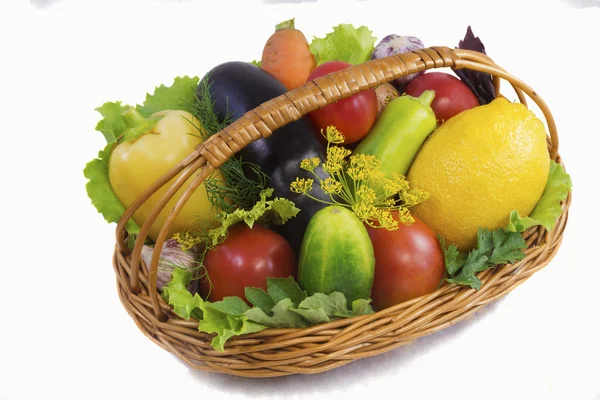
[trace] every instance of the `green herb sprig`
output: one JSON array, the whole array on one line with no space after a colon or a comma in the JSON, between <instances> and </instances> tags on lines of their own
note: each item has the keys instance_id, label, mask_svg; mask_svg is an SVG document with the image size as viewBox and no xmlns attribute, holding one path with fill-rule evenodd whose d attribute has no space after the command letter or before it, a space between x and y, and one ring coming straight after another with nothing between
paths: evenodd
<instances>
[{"instance_id":1,"label":"green herb sprig","mask_svg":"<svg viewBox=\"0 0 600 400\"><path fill-rule=\"evenodd\" d=\"M234 156L225 162L219 169L223 175L224 181L211 176L205 180L204 184L207 191L208 198L211 205L228 213L232 212L237 208L249 209L260 199L260 193L268 187L269 177L261 170L260 166L253 163L244 162L240 157ZM204 140L222 130L232 122L231 112L227 113L221 122L214 109L215 103L211 96L209 75L199 82L195 101L192 107L192 113L202 124L202 131L206 133Z\"/></svg>"},{"instance_id":2,"label":"green herb sprig","mask_svg":"<svg viewBox=\"0 0 600 400\"><path fill-rule=\"evenodd\" d=\"M444 252L446 270L449 276L445 281L455 284L468 286L477 290L481 288L482 283L476 274L498 265L507 264L523 259L525 255L522 250L526 248L526 242L520 233L514 232L509 232L502 228L497 229L493 231L486 229L478 228L477 243L476 247L467 254L460 253L455 245L451 244L447 247L444 239L441 235L437 235Z\"/></svg>"}]
</instances>

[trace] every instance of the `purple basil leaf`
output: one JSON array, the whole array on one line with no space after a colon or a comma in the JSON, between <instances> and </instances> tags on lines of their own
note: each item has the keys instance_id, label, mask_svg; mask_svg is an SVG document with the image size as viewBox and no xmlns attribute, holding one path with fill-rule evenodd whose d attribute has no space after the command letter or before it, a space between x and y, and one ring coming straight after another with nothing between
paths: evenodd
<instances>
[{"instance_id":1,"label":"purple basil leaf","mask_svg":"<svg viewBox=\"0 0 600 400\"><path fill-rule=\"evenodd\" d=\"M475 95L481 105L490 103L496 96L494 85L491 75L483 72L466 69L453 70L457 75L471 90ZM475 37L470 26L469 25L464 39L459 41L458 48L480 52L486 54L484 46L479 37Z\"/></svg>"}]
</instances>

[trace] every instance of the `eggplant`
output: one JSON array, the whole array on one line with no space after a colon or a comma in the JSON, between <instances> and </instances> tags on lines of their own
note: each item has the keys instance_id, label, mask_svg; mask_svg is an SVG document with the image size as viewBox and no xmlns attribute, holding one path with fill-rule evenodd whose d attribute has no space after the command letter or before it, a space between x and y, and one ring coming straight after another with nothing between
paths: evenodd
<instances>
[{"instance_id":1,"label":"eggplant","mask_svg":"<svg viewBox=\"0 0 600 400\"><path fill-rule=\"evenodd\" d=\"M300 210L297 216L282 225L270 227L285 238L298 257L305 230L312 216L327 205L316 201L304 195L290 192L290 184L297 178L315 178L307 171L300 169L300 163L303 159L317 157L325 161L326 146L315 136L313 125L305 116L274 131L270 137L259 139L238 152L238 156L245 162L253 163L261 167L262 171L270 177L270 186L274 191L273 196L286 198L294 202ZM255 108L263 103L287 92L286 87L271 74L250 63L237 61L231 61L216 66L205 75L200 82L198 88L208 86L215 113L221 123L227 118L235 121L245 113ZM325 201L331 201L330 196L324 193L316 181L310 195ZM326 173L319 167L315 171L322 180L327 178ZM196 93L198 97L202 96L204 91L198 89Z\"/></svg>"}]
</instances>

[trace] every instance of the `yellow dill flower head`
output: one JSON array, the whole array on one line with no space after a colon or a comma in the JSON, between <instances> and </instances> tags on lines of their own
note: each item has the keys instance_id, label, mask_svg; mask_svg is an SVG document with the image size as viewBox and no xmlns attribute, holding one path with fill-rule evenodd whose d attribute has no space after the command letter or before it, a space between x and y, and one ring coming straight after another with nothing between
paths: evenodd
<instances>
[{"instance_id":1,"label":"yellow dill flower head","mask_svg":"<svg viewBox=\"0 0 600 400\"><path fill-rule=\"evenodd\" d=\"M375 187L381 187L382 182L384 182L386 177L385 173L380 169L373 169L375 170L371 170L366 179L366 180L370 186Z\"/></svg>"},{"instance_id":2,"label":"yellow dill flower head","mask_svg":"<svg viewBox=\"0 0 600 400\"><path fill-rule=\"evenodd\" d=\"M399 221L400 222L408 226L409 226L415 221L414 218L407 207L401 207L396 211L398 211L398 215Z\"/></svg>"},{"instance_id":3,"label":"yellow dill flower head","mask_svg":"<svg viewBox=\"0 0 600 400\"><path fill-rule=\"evenodd\" d=\"M377 197L376 193L374 189L366 185L360 185L358 189L356 191L356 197L362 202L369 203L373 204L376 201Z\"/></svg>"},{"instance_id":4,"label":"yellow dill flower head","mask_svg":"<svg viewBox=\"0 0 600 400\"><path fill-rule=\"evenodd\" d=\"M350 157L351 166L370 172L376 170L381 170L381 163L374 155L366 154L355 154Z\"/></svg>"},{"instance_id":5,"label":"yellow dill flower head","mask_svg":"<svg viewBox=\"0 0 600 400\"><path fill-rule=\"evenodd\" d=\"M345 164L345 159L352 151L339 146L328 146L327 151L327 155L325 164L323 166L324 170L331 175L338 173L342 171Z\"/></svg>"},{"instance_id":6,"label":"yellow dill flower head","mask_svg":"<svg viewBox=\"0 0 600 400\"><path fill-rule=\"evenodd\" d=\"M377 221L380 227L389 230L398 230L398 221L395 220L391 212L387 210L383 209L378 209L377 217Z\"/></svg>"},{"instance_id":7,"label":"yellow dill flower head","mask_svg":"<svg viewBox=\"0 0 600 400\"><path fill-rule=\"evenodd\" d=\"M345 148L340 146L331 146L327 148L327 162L336 163L341 163L345 158L351 154L351 150Z\"/></svg>"},{"instance_id":8,"label":"yellow dill flower head","mask_svg":"<svg viewBox=\"0 0 600 400\"><path fill-rule=\"evenodd\" d=\"M309 158L301 160L300 168L311 172L314 171L315 168L319 166L320 162L320 161L319 157L312 157L314 158Z\"/></svg>"},{"instance_id":9,"label":"yellow dill flower head","mask_svg":"<svg viewBox=\"0 0 600 400\"><path fill-rule=\"evenodd\" d=\"M354 154L349 158L350 162L350 166L347 172L350 177L355 180L368 181L372 178L369 177L374 173L378 173L375 171L380 171L381 165L380 161L376 157L372 155L362 154Z\"/></svg>"},{"instance_id":10,"label":"yellow dill flower head","mask_svg":"<svg viewBox=\"0 0 600 400\"><path fill-rule=\"evenodd\" d=\"M377 212L377 208L373 204L362 201L359 201L353 205L352 208L355 214L359 220L363 221L367 221L375 218Z\"/></svg>"},{"instance_id":11,"label":"yellow dill flower head","mask_svg":"<svg viewBox=\"0 0 600 400\"><path fill-rule=\"evenodd\" d=\"M339 144L344 143L345 139L343 135L335 126L331 125L326 128L326 132L324 135L328 142L328 143L335 144ZM323 134L323 130L321 130L321 134Z\"/></svg>"},{"instance_id":12,"label":"yellow dill flower head","mask_svg":"<svg viewBox=\"0 0 600 400\"><path fill-rule=\"evenodd\" d=\"M386 177L383 182L383 188L386 195L389 196L401 193L405 191L410 190L408 182L403 175L398 174L394 174L394 175Z\"/></svg>"},{"instance_id":13,"label":"yellow dill flower head","mask_svg":"<svg viewBox=\"0 0 600 400\"><path fill-rule=\"evenodd\" d=\"M181 250L186 251L190 249L196 245L202 242L202 236L198 233L192 233L185 231L183 235L178 232L173 234L172 238L178 243L180 244Z\"/></svg>"},{"instance_id":14,"label":"yellow dill flower head","mask_svg":"<svg viewBox=\"0 0 600 400\"><path fill-rule=\"evenodd\" d=\"M290 190L295 193L304 194L305 194L311 191L314 183L314 180L309 178L310 179L300 178L296 178L296 180L290 184Z\"/></svg>"},{"instance_id":15,"label":"yellow dill flower head","mask_svg":"<svg viewBox=\"0 0 600 400\"><path fill-rule=\"evenodd\" d=\"M337 194L341 192L342 188L342 184L338 181L330 177L321 182L321 187L326 194Z\"/></svg>"},{"instance_id":16,"label":"yellow dill flower head","mask_svg":"<svg viewBox=\"0 0 600 400\"><path fill-rule=\"evenodd\" d=\"M409 189L411 190L406 190L401 193L400 197L405 207L409 207L420 203L424 201L429 198L429 193L419 189Z\"/></svg>"}]
</instances>

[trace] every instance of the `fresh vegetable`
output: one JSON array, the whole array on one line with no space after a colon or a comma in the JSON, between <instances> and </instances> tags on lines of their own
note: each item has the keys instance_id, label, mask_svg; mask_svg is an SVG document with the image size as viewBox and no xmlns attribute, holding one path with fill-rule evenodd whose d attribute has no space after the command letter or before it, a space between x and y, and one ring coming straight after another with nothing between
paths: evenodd
<instances>
[{"instance_id":1,"label":"fresh vegetable","mask_svg":"<svg viewBox=\"0 0 600 400\"><path fill-rule=\"evenodd\" d=\"M484 105L493 101L496 97L495 89L491 75L487 73L466 68L464 69L455 69L454 71L457 75L471 90L477 98L480 105ZM459 41L458 48L461 49L476 51L486 54L485 48L479 37L475 37L470 26L468 26L466 34L463 40Z\"/></svg>"},{"instance_id":2,"label":"fresh vegetable","mask_svg":"<svg viewBox=\"0 0 600 400\"><path fill-rule=\"evenodd\" d=\"M203 133L199 122L190 112L177 110L167 110L154 113L146 120L135 108L128 108L123 113L123 117L131 127L123 133L122 141L113 148L108 163L108 169L110 184L121 203L126 207L133 203L148 187L179 162L189 155L203 140ZM211 224L219 210L213 208L208 199L205 186L201 184L194 192L174 221L168 233L168 238L178 231L197 229L205 223ZM179 198L199 171L188 180L163 209L150 229L148 237L155 241L167 217ZM170 185L168 184L157 190L134 214L133 218L139 225L143 224L150 215L154 207ZM212 179L223 179L220 171L216 170L212 175ZM174 177L169 183L173 183L178 177Z\"/></svg>"},{"instance_id":3,"label":"fresh vegetable","mask_svg":"<svg viewBox=\"0 0 600 400\"><path fill-rule=\"evenodd\" d=\"M481 282L476 274L487 269L498 265L511 263L523 259L526 255L521 251L527 247L525 240L519 233L505 231L502 227L492 231L484 228L479 228L477 234L477 244L473 250L469 251L468 255L461 253L455 245L451 244L446 248L445 237L439 236L438 238L444 250L445 264L449 276L446 280L450 283L469 286L474 289L479 290L481 286Z\"/></svg>"},{"instance_id":4,"label":"fresh vegetable","mask_svg":"<svg viewBox=\"0 0 600 400\"><path fill-rule=\"evenodd\" d=\"M376 40L371 31L365 25L357 28L350 24L340 24L337 26L333 27L333 31L329 33L323 38L314 37L310 44L310 50L314 54L318 65L331 61L341 61L353 64L359 64L368 61L373 51Z\"/></svg>"},{"instance_id":5,"label":"fresh vegetable","mask_svg":"<svg viewBox=\"0 0 600 400\"><path fill-rule=\"evenodd\" d=\"M380 116L384 108L395 98L399 97L400 93L392 84L388 83L383 84L378 86L375 90L377 96L378 104L377 118Z\"/></svg>"},{"instance_id":6,"label":"fresh vegetable","mask_svg":"<svg viewBox=\"0 0 600 400\"><path fill-rule=\"evenodd\" d=\"M405 175L424 141L436 129L436 117L430 105L435 95L433 91L425 91L417 98L407 95L400 96L389 103L366 138L361 141L355 150L355 154L365 154L374 155L381 163L383 172L389 174L395 173Z\"/></svg>"},{"instance_id":7,"label":"fresh vegetable","mask_svg":"<svg viewBox=\"0 0 600 400\"><path fill-rule=\"evenodd\" d=\"M459 79L447 73L441 72L428 72L413 79L405 88L405 93L418 98L425 90L431 90L435 92L435 97L431 104L431 106L436 116L438 125L440 125L455 115L465 110L473 108L479 105L479 102L471 90Z\"/></svg>"},{"instance_id":8,"label":"fresh vegetable","mask_svg":"<svg viewBox=\"0 0 600 400\"><path fill-rule=\"evenodd\" d=\"M165 241L161 250L157 272L157 287L160 291L171 279L174 268L179 268L196 272L200 269L198 262L198 249L183 249L180 243L171 238ZM142 246L141 257L149 272L150 265L154 250L154 246L146 244ZM188 286L188 290L193 293L198 292L198 280L193 280Z\"/></svg>"},{"instance_id":9,"label":"fresh vegetable","mask_svg":"<svg viewBox=\"0 0 600 400\"><path fill-rule=\"evenodd\" d=\"M316 128L317 136L322 139L320 132L325 130L328 126L334 126L344 133L345 140L345 144L349 144L357 142L366 136L376 120L378 109L378 101L376 93L374 89L370 89L356 94L323 107L308 114L313 123ZM308 81L321 77L332 72L339 71L352 65L341 61L330 61L318 66L309 76Z\"/></svg>"},{"instance_id":10,"label":"fresh vegetable","mask_svg":"<svg viewBox=\"0 0 600 400\"><path fill-rule=\"evenodd\" d=\"M384 37L375 47L370 58L373 60L387 57L395 54L399 54L421 49L424 48L424 44L419 38L412 36L404 36L396 34L391 34ZM394 84L401 87L423 73L419 72L417 73L409 74L393 81Z\"/></svg>"},{"instance_id":11,"label":"fresh vegetable","mask_svg":"<svg viewBox=\"0 0 600 400\"><path fill-rule=\"evenodd\" d=\"M547 181L550 164L545 128L543 122L523 104L510 102L503 98L498 98L491 103L465 111L451 118L433 132L420 149L410 168L407 177L412 184L428 192L430 196L427 201L416 206L410 211L461 251L467 251L475 247L478 227L492 230L507 226L510 212L515 209L523 216L528 216L540 199Z\"/></svg>"},{"instance_id":12,"label":"fresh vegetable","mask_svg":"<svg viewBox=\"0 0 600 400\"><path fill-rule=\"evenodd\" d=\"M275 131L270 137L258 139L237 153L243 161L258 165L266 175L270 177L269 186L274 189L274 196L288 198L302 211L298 216L288 223L274 229L288 241L297 255L298 254L304 232L310 219L323 205L291 192L288 187L298 174L297 166L303 158L319 157L324 154L324 147L314 135L312 127L307 119L301 118ZM216 66L203 77L198 87L197 97L202 98L208 95L202 89L205 81L209 81L210 97L214 104L214 111L220 121L238 119L245 113L267 101L287 92L285 86L269 73L249 63L243 62L229 62ZM315 196L323 199L327 198L323 191L317 190ZM307 172L304 176L309 177Z\"/></svg>"},{"instance_id":13,"label":"fresh vegetable","mask_svg":"<svg viewBox=\"0 0 600 400\"><path fill-rule=\"evenodd\" d=\"M566 173L563 166L551 159L548 179L544 191L540 199L528 217L521 217L516 209L511 211L509 223L505 230L516 232L522 232L533 226L541 225L549 231L553 230L558 219L562 212L561 202L565 200L572 188L572 181L570 175Z\"/></svg>"},{"instance_id":14,"label":"fresh vegetable","mask_svg":"<svg viewBox=\"0 0 600 400\"><path fill-rule=\"evenodd\" d=\"M173 308L176 314L187 320L193 318L199 321L198 330L203 332L216 334L210 345L217 351L223 351L226 343L231 337L262 331L268 327L291 328L300 328L345 318L373 313L368 299L358 299L348 309L346 297L341 293L335 292L329 295L319 294L308 296L292 278L267 278L266 292L260 288L246 288L245 296L253 304L252 309L240 297L229 297L214 303L204 300L197 294L193 295L186 289L193 277L191 272L177 268L173 272L172 281L164 288L163 297Z\"/></svg>"},{"instance_id":15,"label":"fresh vegetable","mask_svg":"<svg viewBox=\"0 0 600 400\"><path fill-rule=\"evenodd\" d=\"M201 281L201 292L205 298L211 301L221 300L228 296L236 296L244 298L244 290L246 286L266 288L265 283L268 277L280 278L297 277L297 261L294 253L288 242L279 234L258 224L251 228L246 225L239 223L229 228L228 235L225 241L206 253L204 260L206 275Z\"/></svg>"},{"instance_id":16,"label":"fresh vegetable","mask_svg":"<svg viewBox=\"0 0 600 400\"><path fill-rule=\"evenodd\" d=\"M335 291L343 293L350 302L357 299L369 298L373 282L374 272L374 258L373 247L365 228L353 212L344 207L338 206L328 206L315 214L308 226L302 244L298 266L298 282L309 294L320 293L330 294Z\"/></svg>"},{"instance_id":17,"label":"fresh vegetable","mask_svg":"<svg viewBox=\"0 0 600 400\"><path fill-rule=\"evenodd\" d=\"M308 76L316 66L315 56L310 51L308 42L304 34L294 26L294 19L283 22L277 25L275 33L268 38L263 50L260 66L265 70L275 76L289 91L300 86L305 83Z\"/></svg>"},{"instance_id":18,"label":"fresh vegetable","mask_svg":"<svg viewBox=\"0 0 600 400\"><path fill-rule=\"evenodd\" d=\"M399 223L397 229L391 230L376 228L367 225L367 230L374 249L375 260L374 279L371 296L375 308L380 310L435 291L443 280L445 272L444 254L435 233L427 225L415 217L413 222L409 224ZM392 212L393 218L398 219L397 211Z\"/></svg>"},{"instance_id":19,"label":"fresh vegetable","mask_svg":"<svg viewBox=\"0 0 600 400\"><path fill-rule=\"evenodd\" d=\"M114 192L109 180L108 163L112 149L119 143L123 142L124 132L131 126L124 117L123 112L130 107L119 102L108 102L95 109L101 114L102 118L96 126L96 130L102 133L107 143L104 149L98 153L98 157L88 163L84 169L84 175L88 180L86 187L87 194L97 211L102 214L105 220L110 223L118 222L126 209ZM173 84L168 87L162 85L156 88L153 94L147 94L145 102L135 107L145 118L157 111L166 110L174 110L193 111L194 93L199 78L192 78L185 76L175 78ZM139 231L139 225L131 218L126 225L126 230L129 234L128 239L132 239Z\"/></svg>"}]
</instances>

